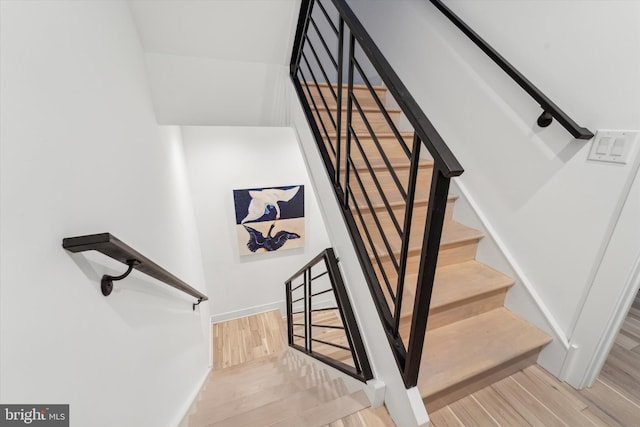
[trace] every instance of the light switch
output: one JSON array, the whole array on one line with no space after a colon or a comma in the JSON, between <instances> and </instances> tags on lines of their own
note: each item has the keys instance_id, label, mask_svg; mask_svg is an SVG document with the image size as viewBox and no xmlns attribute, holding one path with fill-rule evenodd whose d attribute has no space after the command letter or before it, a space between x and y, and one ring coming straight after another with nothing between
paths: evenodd
<instances>
[{"instance_id":1,"label":"light switch","mask_svg":"<svg viewBox=\"0 0 640 427\"><path fill-rule=\"evenodd\" d=\"M613 138L608 136L606 137L602 137L597 145L596 152L596 154L603 155L605 155L609 153L611 142Z\"/></svg>"},{"instance_id":2,"label":"light switch","mask_svg":"<svg viewBox=\"0 0 640 427\"><path fill-rule=\"evenodd\" d=\"M624 154L626 139L623 137L619 137L615 139L610 155L618 157L623 155Z\"/></svg>"},{"instance_id":3,"label":"light switch","mask_svg":"<svg viewBox=\"0 0 640 427\"><path fill-rule=\"evenodd\" d=\"M636 152L635 147L640 143L639 139L640 131L633 130L598 130L593 140L591 149L588 158L589 160L613 163L627 164L632 152Z\"/></svg>"}]
</instances>

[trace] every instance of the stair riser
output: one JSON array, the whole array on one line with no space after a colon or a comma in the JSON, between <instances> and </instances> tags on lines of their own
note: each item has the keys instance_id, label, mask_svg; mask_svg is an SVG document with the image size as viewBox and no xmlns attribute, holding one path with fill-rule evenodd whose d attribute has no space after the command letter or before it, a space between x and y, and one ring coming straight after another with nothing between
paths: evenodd
<instances>
[{"instance_id":1,"label":"stair riser","mask_svg":"<svg viewBox=\"0 0 640 427\"><path fill-rule=\"evenodd\" d=\"M427 205L425 204L415 208L412 215L412 225L410 237L410 247L418 246L422 243L424 227L426 222ZM383 229L385 235L393 248L401 248L401 239L397 232L392 218L386 209L376 209L377 221ZM373 238L379 242L378 248L382 250L383 246L376 221L370 212L362 212L362 218ZM404 208L398 207L393 210L396 220L401 228L404 227ZM448 200L445 216L445 221L452 219L452 215L454 200ZM358 225L360 226L360 219L356 211L351 209Z\"/></svg>"},{"instance_id":2,"label":"stair riser","mask_svg":"<svg viewBox=\"0 0 640 427\"><path fill-rule=\"evenodd\" d=\"M536 363L540 352L542 348L538 348L534 350L502 364L491 370L476 376L453 387L444 390L432 396L423 396L423 400L428 412L434 412L454 402L488 386L509 376Z\"/></svg>"},{"instance_id":3,"label":"stair riser","mask_svg":"<svg viewBox=\"0 0 640 427\"><path fill-rule=\"evenodd\" d=\"M428 330L436 329L443 326L478 315L503 306L506 295L506 290L493 294L485 295L478 299L473 301L460 302L455 305L445 308L436 312L430 312L428 322Z\"/></svg>"},{"instance_id":4,"label":"stair riser","mask_svg":"<svg viewBox=\"0 0 640 427\"><path fill-rule=\"evenodd\" d=\"M440 267L457 263L469 261L475 259L475 256L478 244L478 240L474 240L472 241L454 245L440 249L438 257L438 266ZM416 254L412 254L407 261L407 274L415 273L419 270L420 257ZM386 271L390 272L393 271L393 265L388 257L381 257L382 263Z\"/></svg>"},{"instance_id":5,"label":"stair riser","mask_svg":"<svg viewBox=\"0 0 640 427\"><path fill-rule=\"evenodd\" d=\"M321 84L317 86L313 83L307 83L316 104L319 108L324 105L320 93L330 108L336 107L336 98L338 94L337 85L333 85L333 92L328 85ZM363 108L376 108L377 104L367 87L358 86L354 86L353 90L355 97ZM384 105L386 96L386 88L375 88L375 92ZM343 99L343 105L346 105L347 97L347 91L346 84L344 84L342 97ZM308 99L308 93L303 85L306 95Z\"/></svg>"},{"instance_id":6,"label":"stair riser","mask_svg":"<svg viewBox=\"0 0 640 427\"><path fill-rule=\"evenodd\" d=\"M352 158L357 162L362 163L362 155L359 147L357 143L359 142L362 149L366 154L368 159L372 162L379 162L383 159L380 151L368 132L358 132L357 141L352 136L351 147ZM378 136L378 142L389 160L393 162L400 162L401 165L409 166L409 156L403 148L401 143L395 137L389 136ZM335 135L333 133L329 136L331 144L335 147L337 143ZM410 137L405 137L407 147L410 151L412 147L412 141ZM343 132L340 142L343 149L346 145L346 137ZM326 135L321 131L321 135L326 139ZM327 149L331 152L331 147Z\"/></svg>"},{"instance_id":7,"label":"stair riser","mask_svg":"<svg viewBox=\"0 0 640 427\"><path fill-rule=\"evenodd\" d=\"M506 295L506 289L500 291L486 294L475 298L469 301L459 301L446 307L430 310L428 319L427 328L428 331L436 329L489 311L503 306ZM410 324L410 317L412 313L415 293L415 283L405 284L405 298L403 302L402 316L407 318L401 322L402 325L400 333L408 336Z\"/></svg>"},{"instance_id":8,"label":"stair riser","mask_svg":"<svg viewBox=\"0 0 640 427\"><path fill-rule=\"evenodd\" d=\"M374 171L373 177L368 171L362 170L358 170L360 181L353 174L350 178L350 187L357 202L360 207L368 209L369 206L363 194L362 188L363 186L369 199L373 206L382 205L384 202L376 183L379 185L389 204L405 202L397 183L389 171ZM421 200L428 198L431 180L431 168L425 166L420 169L416 183L416 199ZM408 187L409 173L409 169L397 169L395 173L399 182L401 187L405 192Z\"/></svg>"},{"instance_id":9,"label":"stair riser","mask_svg":"<svg viewBox=\"0 0 640 427\"><path fill-rule=\"evenodd\" d=\"M422 219L423 224L426 217L427 203L423 202L419 202L414 206L413 217ZM378 207L374 209L379 220L384 223L383 225L387 224L392 225L386 207ZM399 223L402 224L404 220L405 209L405 205L392 205L392 211ZM451 198L448 200L445 215L445 220L452 220L454 206L455 204L455 199ZM367 224L371 218L372 221L372 215L367 207L359 207ZM355 211L353 211L354 217L357 215Z\"/></svg>"}]
</instances>

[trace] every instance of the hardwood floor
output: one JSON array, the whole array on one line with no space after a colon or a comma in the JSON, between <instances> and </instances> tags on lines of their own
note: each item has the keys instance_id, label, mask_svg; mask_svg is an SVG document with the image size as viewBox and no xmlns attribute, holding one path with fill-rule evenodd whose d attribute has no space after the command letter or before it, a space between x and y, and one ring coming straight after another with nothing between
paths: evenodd
<instances>
[{"instance_id":1,"label":"hardwood floor","mask_svg":"<svg viewBox=\"0 0 640 427\"><path fill-rule=\"evenodd\" d=\"M286 324L279 310L272 311L219 323L213 325L214 370L219 376L229 372L236 372L242 369L249 369L268 363L276 362L281 359L287 350L287 339ZM325 425L324 427L391 427L395 426L385 407L376 408L366 408ZM301 409L295 422L295 427L311 425L317 425L314 420L320 418L318 414L314 414L313 410L327 412L323 407L309 408L305 413L303 405L298 405ZM263 393L274 394L278 391L260 387ZM286 384L278 384L276 388L281 389L285 388ZM294 425L284 420L282 425ZM259 421L254 421L254 425L260 425ZM304 420L305 415L310 420ZM192 425L198 425L192 420ZM231 393L226 389L225 394ZM288 410L296 406L292 405Z\"/></svg>"},{"instance_id":2,"label":"hardwood floor","mask_svg":"<svg viewBox=\"0 0 640 427\"><path fill-rule=\"evenodd\" d=\"M279 309L253 316L245 317L219 323L213 324L213 366L214 370L233 366L272 355L279 354L287 348L286 327L279 311Z\"/></svg>"},{"instance_id":3,"label":"hardwood floor","mask_svg":"<svg viewBox=\"0 0 640 427\"><path fill-rule=\"evenodd\" d=\"M616 339L615 343L599 377L591 388L578 391L556 379L538 366L529 367L430 414L433 427L504 426L567 426L571 427L592 426L603 426L626 427L640 426L640 297L639 293Z\"/></svg>"},{"instance_id":4,"label":"hardwood floor","mask_svg":"<svg viewBox=\"0 0 640 427\"><path fill-rule=\"evenodd\" d=\"M559 381L538 366L531 366L430 414L432 427L537 426L602 426L627 427L640 426L640 297L639 293L617 337L613 348L596 383L591 388L579 391ZM234 320L214 325L214 363L215 369L258 361L280 353L287 347L283 321L278 310L256 316ZM390 427L395 426L383 407L375 409L369 408L332 423L324 427L349 427L356 426L379 427Z\"/></svg>"}]
</instances>

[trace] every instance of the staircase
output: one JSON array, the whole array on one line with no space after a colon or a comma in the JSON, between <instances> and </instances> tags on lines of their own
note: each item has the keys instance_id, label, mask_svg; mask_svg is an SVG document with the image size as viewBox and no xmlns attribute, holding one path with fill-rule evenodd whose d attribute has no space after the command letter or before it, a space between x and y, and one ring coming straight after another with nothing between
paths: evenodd
<instances>
[{"instance_id":1,"label":"staircase","mask_svg":"<svg viewBox=\"0 0 640 427\"><path fill-rule=\"evenodd\" d=\"M434 411L473 392L536 362L539 352L551 340L547 335L504 307L505 295L515 281L475 259L476 250L484 234L452 219L456 196L450 196L448 200L423 353L417 387L429 412ZM411 149L413 133L401 133L407 147L399 143L376 105L375 100L365 85L354 85L353 96L359 104L353 107L351 166L357 173L350 177L351 194L349 204L387 302L393 308L393 298L390 290L398 279L396 271L401 249L398 226L402 227L406 206L401 192L407 191L409 163L407 148ZM427 155L420 160L410 239L399 332L406 344L408 339L425 222L433 162ZM321 131L327 151L335 169L338 155L334 146L336 133L330 122L329 114L336 118L335 98L327 84L307 82L306 96L309 103L316 106L315 119L324 123L327 131ZM376 86L375 91L381 100L385 100L385 88ZM390 107L391 117L398 124L399 112ZM366 125L360 117L360 111L365 113L370 126ZM341 166L340 182L345 182L345 167ZM393 173L387 166L380 150L385 153ZM341 121L346 121L347 112L344 106ZM383 235L388 239L388 245L383 242ZM375 131L376 139L371 136L371 130Z\"/></svg>"},{"instance_id":2,"label":"staircase","mask_svg":"<svg viewBox=\"0 0 640 427\"><path fill-rule=\"evenodd\" d=\"M222 366L211 373L182 427L227 426L231 427L270 426L320 427L336 422L340 425L358 426L394 426L383 407L373 411L363 390L351 390L342 379L302 357L292 350L287 350L283 322L278 311L261 314L216 325L216 333L214 339L214 353L218 358L215 365ZM217 332L226 328L224 332Z\"/></svg>"}]
</instances>

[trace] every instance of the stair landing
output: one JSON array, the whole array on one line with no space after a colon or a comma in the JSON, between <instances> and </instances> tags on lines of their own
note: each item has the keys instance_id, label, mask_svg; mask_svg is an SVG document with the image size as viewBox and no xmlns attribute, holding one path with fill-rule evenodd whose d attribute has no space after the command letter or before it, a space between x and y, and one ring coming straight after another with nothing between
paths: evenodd
<instances>
[{"instance_id":1,"label":"stair landing","mask_svg":"<svg viewBox=\"0 0 640 427\"><path fill-rule=\"evenodd\" d=\"M229 427L272 426L320 427L329 425L370 426L394 426L385 410L371 410L367 395L361 390L351 392L340 378L333 378L323 369L307 363L286 345L286 325L278 310L214 325L214 353L219 359L214 361L214 367L190 412L180 427L225 426Z\"/></svg>"}]
</instances>

